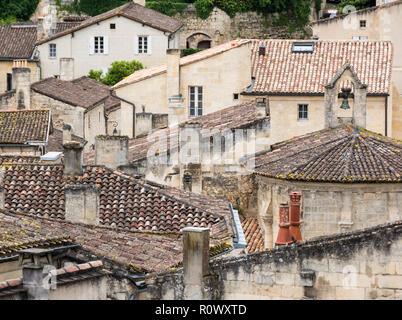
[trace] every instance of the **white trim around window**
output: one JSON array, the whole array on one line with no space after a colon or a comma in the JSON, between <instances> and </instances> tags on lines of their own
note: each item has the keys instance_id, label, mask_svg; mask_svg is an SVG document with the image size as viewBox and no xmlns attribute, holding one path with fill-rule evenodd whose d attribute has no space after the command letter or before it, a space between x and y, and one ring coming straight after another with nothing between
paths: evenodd
<instances>
[{"instance_id":1,"label":"white trim around window","mask_svg":"<svg viewBox=\"0 0 402 320\"><path fill-rule=\"evenodd\" d=\"M49 46L49 57L52 58L56 58L57 56L57 52L56 48L57 50L56 44L52 43L50 43Z\"/></svg>"},{"instance_id":2,"label":"white trim around window","mask_svg":"<svg viewBox=\"0 0 402 320\"><path fill-rule=\"evenodd\" d=\"M189 116L192 117L198 117L203 115L203 87L201 86L190 86L189 89Z\"/></svg>"}]
</instances>

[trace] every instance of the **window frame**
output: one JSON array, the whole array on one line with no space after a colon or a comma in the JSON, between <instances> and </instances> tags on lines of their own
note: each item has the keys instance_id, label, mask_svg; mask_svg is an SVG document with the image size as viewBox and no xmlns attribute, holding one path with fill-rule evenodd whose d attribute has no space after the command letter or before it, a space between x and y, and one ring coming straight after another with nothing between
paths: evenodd
<instances>
[{"instance_id":1,"label":"window frame","mask_svg":"<svg viewBox=\"0 0 402 320\"><path fill-rule=\"evenodd\" d=\"M148 54L149 50L149 36L143 35L139 36L138 37L138 53L141 54Z\"/></svg>"},{"instance_id":2,"label":"window frame","mask_svg":"<svg viewBox=\"0 0 402 320\"><path fill-rule=\"evenodd\" d=\"M97 54L104 54L105 52L105 37L103 36L94 36L94 53ZM98 42L100 43L97 43Z\"/></svg>"},{"instance_id":3,"label":"window frame","mask_svg":"<svg viewBox=\"0 0 402 320\"><path fill-rule=\"evenodd\" d=\"M308 121L309 119L309 114L308 109L309 104L303 103L299 104L298 103L297 113L297 117L298 121ZM305 109L301 110L301 107L305 107Z\"/></svg>"},{"instance_id":4,"label":"window frame","mask_svg":"<svg viewBox=\"0 0 402 320\"><path fill-rule=\"evenodd\" d=\"M360 29L366 29L367 25L367 20L360 20L359 23Z\"/></svg>"},{"instance_id":5,"label":"window frame","mask_svg":"<svg viewBox=\"0 0 402 320\"><path fill-rule=\"evenodd\" d=\"M203 101L204 101L203 97L204 93L203 86L189 86L188 90L189 94L189 116L190 118L194 118L199 117L203 115ZM192 108L192 102L194 102L194 106ZM194 110L194 114L192 114L192 110ZM192 92L193 88L195 90ZM194 96L194 100L193 98L192 96Z\"/></svg>"},{"instance_id":6,"label":"window frame","mask_svg":"<svg viewBox=\"0 0 402 320\"><path fill-rule=\"evenodd\" d=\"M57 45L54 43L50 43L49 46L49 58L53 58L51 59L57 58ZM54 53L54 55L51 54Z\"/></svg>"}]
</instances>

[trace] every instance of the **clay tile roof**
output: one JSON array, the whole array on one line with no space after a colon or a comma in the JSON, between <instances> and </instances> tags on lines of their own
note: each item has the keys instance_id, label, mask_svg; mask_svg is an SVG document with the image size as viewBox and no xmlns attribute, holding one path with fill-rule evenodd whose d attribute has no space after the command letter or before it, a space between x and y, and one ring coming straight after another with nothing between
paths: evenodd
<instances>
[{"instance_id":1,"label":"clay tile roof","mask_svg":"<svg viewBox=\"0 0 402 320\"><path fill-rule=\"evenodd\" d=\"M101 226L116 228L123 230L162 233L180 233L181 229L187 226L194 226L198 222L200 227L210 227L212 236L223 239L231 236L231 226L230 213L228 206L223 210L222 202L211 202L198 195L188 196L187 200L178 192L171 189L148 185L145 181L135 179L118 172L114 172L103 167L87 167L82 177L71 177L63 176L63 165L10 165L2 168L5 170L2 183L5 189L5 208L13 213L18 213L59 220L63 220L65 215L65 205L64 186L74 184L97 184L100 189L100 197L99 218ZM204 221L196 221L197 213Z\"/></svg>"},{"instance_id":2,"label":"clay tile roof","mask_svg":"<svg viewBox=\"0 0 402 320\"><path fill-rule=\"evenodd\" d=\"M323 94L325 85L334 77L340 68L348 62L356 72L362 83L368 86L368 94L390 94L393 51L392 43L388 41L314 41L314 53L292 53L293 42L307 42L298 40L252 40L252 75L255 79L253 87L248 89L247 93L294 94ZM266 46L265 55L259 55L259 45Z\"/></svg>"},{"instance_id":3,"label":"clay tile roof","mask_svg":"<svg viewBox=\"0 0 402 320\"><path fill-rule=\"evenodd\" d=\"M42 40L37 43L38 45L82 29L115 16L122 16L145 25L164 31L172 33L176 32L183 25L181 21L163 14L159 12L145 7L130 1L130 2L109 11L85 20L80 24L74 27L58 33L46 39Z\"/></svg>"},{"instance_id":4,"label":"clay tile roof","mask_svg":"<svg viewBox=\"0 0 402 320\"><path fill-rule=\"evenodd\" d=\"M65 81L55 78L49 78L35 83L31 85L31 89L42 94L74 106L78 106L90 108L106 100L106 108L107 110L120 104L120 99L111 96L110 87L109 87L97 81L85 76L71 81Z\"/></svg>"},{"instance_id":5,"label":"clay tile roof","mask_svg":"<svg viewBox=\"0 0 402 320\"><path fill-rule=\"evenodd\" d=\"M36 24L28 23L15 23L7 25L0 25L0 60L27 59L32 59L35 48L35 44L37 37L37 31Z\"/></svg>"},{"instance_id":6,"label":"clay tile roof","mask_svg":"<svg viewBox=\"0 0 402 320\"><path fill-rule=\"evenodd\" d=\"M264 119L269 119L269 117L258 117L256 113L255 101L251 101L236 106L232 106L210 114L189 120L181 124L181 126L187 124L199 124L202 128L201 133L205 136L209 135L211 131L218 131L223 132L232 129L238 129L251 127L255 123ZM155 139L149 139L149 135L129 140L129 161L133 162L146 159L147 157L148 151L151 147L156 148L160 143L160 152L167 152L166 147L164 145L164 138L167 137L167 145L169 150L177 149L178 143L179 126L175 126L175 127L158 130L151 134ZM85 154L84 159L86 164L93 164L95 153L92 151Z\"/></svg>"},{"instance_id":7,"label":"clay tile roof","mask_svg":"<svg viewBox=\"0 0 402 320\"><path fill-rule=\"evenodd\" d=\"M250 40L246 40L235 40L192 54L181 58L180 61L180 66L183 66L207 59L232 49L237 48L245 44L250 43ZM115 89L156 76L167 72L167 66L165 63L164 65L156 66L150 68L139 70L135 72L115 85L113 88Z\"/></svg>"},{"instance_id":8,"label":"clay tile roof","mask_svg":"<svg viewBox=\"0 0 402 320\"><path fill-rule=\"evenodd\" d=\"M23 144L27 142L33 141L46 142L51 129L50 124L51 118L51 114L49 110L22 110L18 111L0 111L0 144Z\"/></svg>"},{"instance_id":9,"label":"clay tile roof","mask_svg":"<svg viewBox=\"0 0 402 320\"><path fill-rule=\"evenodd\" d=\"M318 131L273 145L271 150L255 158L256 172L270 177L291 180L351 183L362 182L401 182L402 168L402 141L396 140L362 129L355 129L348 125L345 125L337 128Z\"/></svg>"},{"instance_id":10,"label":"clay tile roof","mask_svg":"<svg viewBox=\"0 0 402 320\"><path fill-rule=\"evenodd\" d=\"M58 22L56 23L56 27L54 31L54 34L60 33L80 25L83 22L81 21L70 21L66 22Z\"/></svg>"},{"instance_id":11,"label":"clay tile roof","mask_svg":"<svg viewBox=\"0 0 402 320\"><path fill-rule=\"evenodd\" d=\"M262 251L264 251L264 239L257 218L245 218L242 222L242 226L244 234L245 234L247 245L247 251L250 253Z\"/></svg>"}]
</instances>

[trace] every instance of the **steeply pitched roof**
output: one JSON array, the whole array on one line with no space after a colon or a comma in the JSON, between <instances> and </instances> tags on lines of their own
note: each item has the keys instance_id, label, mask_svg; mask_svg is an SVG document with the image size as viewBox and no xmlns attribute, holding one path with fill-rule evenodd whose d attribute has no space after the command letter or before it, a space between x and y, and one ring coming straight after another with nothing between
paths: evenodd
<instances>
[{"instance_id":1,"label":"steeply pitched roof","mask_svg":"<svg viewBox=\"0 0 402 320\"><path fill-rule=\"evenodd\" d=\"M130 231L142 231L162 233L178 233L184 227L189 226L210 227L212 235L223 238L231 233L230 228L225 220L224 215L230 215L228 204L226 210L222 211L222 200L219 206L215 203L202 202L206 204L202 209L196 204L179 199L168 189L152 186L145 182L102 167L86 167L85 173L79 177L71 177L63 176L63 165L11 165L4 168L4 174L2 183L5 189L5 208L14 213L22 213L47 218L63 220L65 213L65 198L64 186L72 184L97 184L100 189L100 198L99 215L100 225ZM198 198L204 198L198 194Z\"/></svg>"},{"instance_id":2,"label":"steeply pitched roof","mask_svg":"<svg viewBox=\"0 0 402 320\"><path fill-rule=\"evenodd\" d=\"M0 25L0 60L28 59L33 58L34 48L35 50L35 44L37 37L37 29L36 24L28 23L14 23L12 24L4 25Z\"/></svg>"},{"instance_id":3,"label":"steeply pitched roof","mask_svg":"<svg viewBox=\"0 0 402 320\"><path fill-rule=\"evenodd\" d=\"M46 142L48 135L51 131L50 120L51 115L49 110L22 110L18 111L0 111L0 144L22 144L33 141L40 142Z\"/></svg>"},{"instance_id":4,"label":"steeply pitched roof","mask_svg":"<svg viewBox=\"0 0 402 320\"><path fill-rule=\"evenodd\" d=\"M85 76L76 79L69 81L65 81L55 78L48 78L31 85L31 89L39 93L71 105L74 106L78 106L86 108L90 108L97 105L105 100L107 110L120 104L120 100L111 96L111 88L97 81Z\"/></svg>"},{"instance_id":5,"label":"steeply pitched roof","mask_svg":"<svg viewBox=\"0 0 402 320\"><path fill-rule=\"evenodd\" d=\"M182 22L178 20L156 11L130 1L130 2L109 11L85 20L79 25L56 34L46 39L42 40L37 43L39 45L49 41L71 33L116 16L121 16L151 27L163 31L173 33L177 31L182 26Z\"/></svg>"},{"instance_id":6,"label":"steeply pitched roof","mask_svg":"<svg viewBox=\"0 0 402 320\"><path fill-rule=\"evenodd\" d=\"M401 182L402 170L402 141L395 140L363 129L355 129L348 125L345 125L337 128L318 131L273 145L271 150L255 158L256 173L280 179L317 182L340 182L344 183L371 182Z\"/></svg>"},{"instance_id":7,"label":"steeply pitched roof","mask_svg":"<svg viewBox=\"0 0 402 320\"><path fill-rule=\"evenodd\" d=\"M264 240L257 218L245 218L242 222L242 227L246 238L247 246L247 251L250 253L262 251L264 251L265 246L264 245Z\"/></svg>"},{"instance_id":8,"label":"steeply pitched roof","mask_svg":"<svg viewBox=\"0 0 402 320\"><path fill-rule=\"evenodd\" d=\"M269 118L268 116L264 117L258 117L256 112L255 101L251 101L239 105L233 106L196 118L186 121L182 125L189 123L201 125L202 129L201 133L208 134L213 130L223 132L233 129L238 129L252 126L257 122ZM129 144L128 157L130 162L134 162L146 159L150 148L159 148L160 152L166 152L167 150L173 150L178 147L179 127L175 127L157 130L152 135L148 135L138 138L130 139ZM95 152L91 151L84 155L85 164L94 164ZM167 140L167 147L165 144L165 137Z\"/></svg>"},{"instance_id":9,"label":"steeply pitched roof","mask_svg":"<svg viewBox=\"0 0 402 320\"><path fill-rule=\"evenodd\" d=\"M292 53L293 42L307 42L296 40L253 40L252 47L252 75L255 79L253 86L246 91L255 95L259 93L276 94L324 94L324 87L336 74L341 67L347 62L352 66L361 82L367 85L368 94L387 94L391 92L391 78L393 54L393 47L390 41L313 41L314 47L313 53L303 52ZM265 55L258 54L260 45L266 46Z\"/></svg>"},{"instance_id":10,"label":"steeply pitched roof","mask_svg":"<svg viewBox=\"0 0 402 320\"><path fill-rule=\"evenodd\" d=\"M180 66L183 66L207 59L232 49L237 48L241 46L250 42L249 40L234 40L229 42L186 56L180 59ZM115 89L137 82L162 74L167 72L167 65L166 64L157 66L136 71L131 75L124 79L118 83L113 87Z\"/></svg>"}]
</instances>

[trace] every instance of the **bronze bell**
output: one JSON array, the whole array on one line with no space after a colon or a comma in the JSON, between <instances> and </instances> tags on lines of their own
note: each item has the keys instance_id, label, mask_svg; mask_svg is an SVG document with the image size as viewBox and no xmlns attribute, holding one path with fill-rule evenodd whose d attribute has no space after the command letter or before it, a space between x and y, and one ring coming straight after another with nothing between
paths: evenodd
<instances>
[{"instance_id":1,"label":"bronze bell","mask_svg":"<svg viewBox=\"0 0 402 320\"><path fill-rule=\"evenodd\" d=\"M341 96L343 99L342 103L340 107L340 108L345 110L350 109L350 106L348 101L349 95L350 97L351 89L349 88L343 88L341 89L342 91Z\"/></svg>"}]
</instances>

